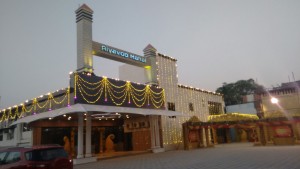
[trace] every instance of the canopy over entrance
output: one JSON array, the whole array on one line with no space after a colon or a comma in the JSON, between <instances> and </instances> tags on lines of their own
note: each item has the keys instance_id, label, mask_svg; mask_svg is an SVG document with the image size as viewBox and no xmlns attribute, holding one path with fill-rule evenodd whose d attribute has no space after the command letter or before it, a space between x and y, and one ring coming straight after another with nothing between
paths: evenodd
<instances>
[{"instance_id":1,"label":"canopy over entrance","mask_svg":"<svg viewBox=\"0 0 300 169\"><path fill-rule=\"evenodd\" d=\"M21 118L12 123L11 125L13 125L21 123L29 123L37 120L49 118L52 118L66 114L81 112L94 112L115 113L125 113L130 114L149 115L153 115L174 116L180 116L183 114L175 111L171 111L159 109L152 109L134 108L126 107L108 106L98 105L80 104L76 104L68 107L53 110Z\"/></svg>"}]
</instances>

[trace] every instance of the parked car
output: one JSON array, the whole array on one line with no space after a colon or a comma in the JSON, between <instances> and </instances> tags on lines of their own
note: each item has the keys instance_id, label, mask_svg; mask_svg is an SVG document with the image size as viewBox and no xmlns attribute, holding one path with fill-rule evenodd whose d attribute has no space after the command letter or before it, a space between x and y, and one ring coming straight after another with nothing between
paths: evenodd
<instances>
[{"instance_id":1,"label":"parked car","mask_svg":"<svg viewBox=\"0 0 300 169\"><path fill-rule=\"evenodd\" d=\"M21 147L17 147L0 149L0 169L73 169L73 160L68 155L62 146L56 145L45 145L41 146Z\"/></svg>"}]
</instances>

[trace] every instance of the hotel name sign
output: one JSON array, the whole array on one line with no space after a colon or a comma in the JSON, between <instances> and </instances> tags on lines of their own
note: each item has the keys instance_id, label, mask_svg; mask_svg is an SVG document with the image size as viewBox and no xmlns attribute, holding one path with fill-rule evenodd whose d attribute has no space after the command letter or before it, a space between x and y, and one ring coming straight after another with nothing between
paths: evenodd
<instances>
[{"instance_id":1,"label":"hotel name sign","mask_svg":"<svg viewBox=\"0 0 300 169\"><path fill-rule=\"evenodd\" d=\"M147 59L144 57L136 54L112 47L111 46L96 42L93 42L93 54L98 56L113 60L137 66L142 67L148 66Z\"/></svg>"}]
</instances>

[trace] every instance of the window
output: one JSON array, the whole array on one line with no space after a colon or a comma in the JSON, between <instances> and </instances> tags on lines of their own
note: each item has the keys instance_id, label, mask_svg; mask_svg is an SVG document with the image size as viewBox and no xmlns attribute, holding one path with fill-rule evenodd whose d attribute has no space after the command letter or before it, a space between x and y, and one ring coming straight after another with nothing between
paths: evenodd
<instances>
[{"instance_id":1,"label":"window","mask_svg":"<svg viewBox=\"0 0 300 169\"><path fill-rule=\"evenodd\" d=\"M194 111L194 108L193 103L189 103L189 111Z\"/></svg>"},{"instance_id":2,"label":"window","mask_svg":"<svg viewBox=\"0 0 300 169\"><path fill-rule=\"evenodd\" d=\"M208 101L209 111L209 115L217 115L222 113L222 107L221 103L216 102Z\"/></svg>"},{"instance_id":3,"label":"window","mask_svg":"<svg viewBox=\"0 0 300 169\"><path fill-rule=\"evenodd\" d=\"M20 160L20 152L9 152L9 153L6 157L6 158L2 160L4 161L1 161L5 164L8 164L16 162Z\"/></svg>"},{"instance_id":4,"label":"window","mask_svg":"<svg viewBox=\"0 0 300 169\"><path fill-rule=\"evenodd\" d=\"M50 149L47 149L35 150L28 152L25 153L25 156L26 160L33 161L47 161L52 160L57 158L62 157L68 158L68 156L64 149L60 148L54 148Z\"/></svg>"},{"instance_id":5,"label":"window","mask_svg":"<svg viewBox=\"0 0 300 169\"><path fill-rule=\"evenodd\" d=\"M6 156L8 152L0 152L0 163L4 161L4 159Z\"/></svg>"},{"instance_id":6,"label":"window","mask_svg":"<svg viewBox=\"0 0 300 169\"><path fill-rule=\"evenodd\" d=\"M14 129L8 129L7 138L7 140L12 140L14 137Z\"/></svg>"},{"instance_id":7,"label":"window","mask_svg":"<svg viewBox=\"0 0 300 169\"><path fill-rule=\"evenodd\" d=\"M23 122L22 127L23 132L30 131L31 131L31 129L29 125L27 124L29 123L24 123Z\"/></svg>"},{"instance_id":8,"label":"window","mask_svg":"<svg viewBox=\"0 0 300 169\"><path fill-rule=\"evenodd\" d=\"M175 103L168 102L168 110L175 111Z\"/></svg>"}]
</instances>

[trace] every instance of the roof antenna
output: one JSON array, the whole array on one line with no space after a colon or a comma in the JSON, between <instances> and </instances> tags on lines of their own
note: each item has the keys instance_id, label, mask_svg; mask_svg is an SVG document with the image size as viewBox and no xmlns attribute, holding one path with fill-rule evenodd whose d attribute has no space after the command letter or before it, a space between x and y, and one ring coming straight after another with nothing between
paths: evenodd
<instances>
[{"instance_id":1,"label":"roof antenna","mask_svg":"<svg viewBox=\"0 0 300 169\"><path fill-rule=\"evenodd\" d=\"M294 82L295 82L295 79L293 71L292 74Z\"/></svg>"}]
</instances>

